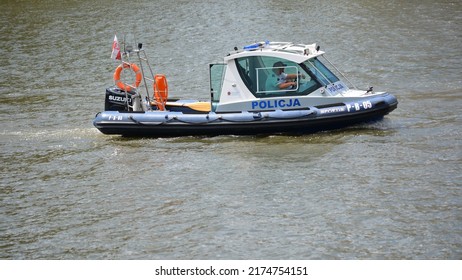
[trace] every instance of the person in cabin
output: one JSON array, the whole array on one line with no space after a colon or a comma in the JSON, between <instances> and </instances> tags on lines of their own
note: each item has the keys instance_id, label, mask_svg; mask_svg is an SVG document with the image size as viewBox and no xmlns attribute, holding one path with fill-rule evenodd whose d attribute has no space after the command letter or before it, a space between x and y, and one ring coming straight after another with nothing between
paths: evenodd
<instances>
[{"instance_id":1,"label":"person in cabin","mask_svg":"<svg viewBox=\"0 0 462 280\"><path fill-rule=\"evenodd\" d=\"M287 65L280 61L273 63L273 69L274 74L270 75L268 78L266 89L268 91L289 90L297 88L297 84L296 79L300 76L304 78L304 75L296 74L288 74L284 72L285 68Z\"/></svg>"}]
</instances>

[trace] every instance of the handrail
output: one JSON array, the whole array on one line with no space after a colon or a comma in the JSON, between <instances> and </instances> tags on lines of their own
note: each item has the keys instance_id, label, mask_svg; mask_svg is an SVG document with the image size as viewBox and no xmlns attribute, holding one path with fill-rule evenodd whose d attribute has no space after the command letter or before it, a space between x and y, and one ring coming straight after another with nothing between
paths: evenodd
<instances>
[{"instance_id":1,"label":"handrail","mask_svg":"<svg viewBox=\"0 0 462 280\"><path fill-rule=\"evenodd\" d=\"M333 66L336 71L346 80L357 90L358 89L344 74L324 55L323 54L323 58L327 61L328 61L331 66Z\"/></svg>"}]
</instances>

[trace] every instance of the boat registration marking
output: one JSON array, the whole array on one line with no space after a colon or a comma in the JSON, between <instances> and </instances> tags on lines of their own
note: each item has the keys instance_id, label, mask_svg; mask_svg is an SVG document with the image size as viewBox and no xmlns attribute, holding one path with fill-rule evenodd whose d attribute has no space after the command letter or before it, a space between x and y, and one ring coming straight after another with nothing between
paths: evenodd
<instances>
[{"instance_id":1,"label":"boat registration marking","mask_svg":"<svg viewBox=\"0 0 462 280\"><path fill-rule=\"evenodd\" d=\"M108 120L120 121L123 120L123 116L119 115L109 115L108 118Z\"/></svg>"},{"instance_id":2,"label":"boat registration marking","mask_svg":"<svg viewBox=\"0 0 462 280\"><path fill-rule=\"evenodd\" d=\"M372 108L372 104L371 101L367 100L369 101L363 101L362 103L358 103L346 104L347 111L349 112L354 111L358 111L364 109L368 109Z\"/></svg>"}]
</instances>

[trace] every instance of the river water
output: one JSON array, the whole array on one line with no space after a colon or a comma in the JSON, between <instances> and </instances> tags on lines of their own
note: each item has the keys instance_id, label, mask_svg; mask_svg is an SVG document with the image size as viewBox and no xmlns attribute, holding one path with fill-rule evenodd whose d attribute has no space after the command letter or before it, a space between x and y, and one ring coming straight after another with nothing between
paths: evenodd
<instances>
[{"instance_id":1,"label":"river water","mask_svg":"<svg viewBox=\"0 0 462 280\"><path fill-rule=\"evenodd\" d=\"M0 155L1 163L0 200L0 259L462 259L462 131L462 2L454 0L433 1L425 0L396 1L353 0L293 1L165 1L90 1L84 0L62 1L3 0L0 4L2 15L0 19ZM399 107L381 122L303 136L234 137L224 136L207 138L133 139L102 135L92 125L93 116L104 108L104 89L113 84L112 75L116 65L110 58L112 39L115 34L133 34L144 45L156 72L168 75L171 97L208 99L208 63L220 62L232 48L264 40L318 43L332 61L359 87L391 92L399 98Z\"/></svg>"}]
</instances>

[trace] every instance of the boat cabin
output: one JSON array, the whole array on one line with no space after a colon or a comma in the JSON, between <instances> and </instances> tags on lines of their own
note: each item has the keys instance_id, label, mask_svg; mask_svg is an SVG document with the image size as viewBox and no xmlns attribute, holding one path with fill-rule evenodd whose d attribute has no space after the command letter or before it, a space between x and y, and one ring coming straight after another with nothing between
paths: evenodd
<instances>
[{"instance_id":1,"label":"boat cabin","mask_svg":"<svg viewBox=\"0 0 462 280\"><path fill-rule=\"evenodd\" d=\"M311 105L319 97L333 96L341 95L350 89L325 65L331 63L322 57L323 53L315 44L307 45L295 44L284 42L263 42L247 46L240 50L236 50L224 58L224 63L210 64L210 79L212 111L219 112L255 111L300 109Z\"/></svg>"}]
</instances>

